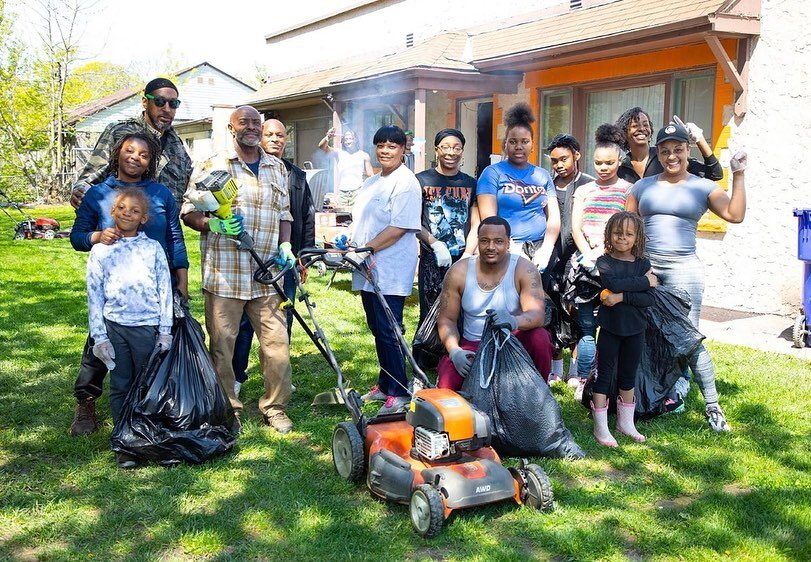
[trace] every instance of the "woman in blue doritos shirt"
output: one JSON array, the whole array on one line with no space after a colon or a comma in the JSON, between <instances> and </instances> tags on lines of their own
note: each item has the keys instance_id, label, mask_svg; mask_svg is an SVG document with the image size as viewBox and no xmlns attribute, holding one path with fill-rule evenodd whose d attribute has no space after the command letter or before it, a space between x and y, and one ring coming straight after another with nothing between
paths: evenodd
<instances>
[{"instance_id":1,"label":"woman in blue doritos shirt","mask_svg":"<svg viewBox=\"0 0 811 562\"><path fill-rule=\"evenodd\" d=\"M552 179L547 171L530 163L529 157L533 147L532 112L527 103L520 103L507 110L505 117L506 132L503 147L507 160L487 167L480 176L477 187L477 202L481 218L497 215L507 220L510 224L512 231L510 252L523 253L542 271L548 266L560 229L560 210L555 200L550 206L549 200L557 197Z\"/></svg>"}]
</instances>

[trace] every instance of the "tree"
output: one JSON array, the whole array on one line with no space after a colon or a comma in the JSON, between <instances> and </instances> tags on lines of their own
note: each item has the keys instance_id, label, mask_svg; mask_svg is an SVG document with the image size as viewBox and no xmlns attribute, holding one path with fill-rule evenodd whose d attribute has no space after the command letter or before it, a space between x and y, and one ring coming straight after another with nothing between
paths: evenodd
<instances>
[{"instance_id":1,"label":"tree","mask_svg":"<svg viewBox=\"0 0 811 562\"><path fill-rule=\"evenodd\" d=\"M124 89L133 88L140 85L141 78L132 74L123 66L108 62L89 62L76 68L68 78L65 90L65 107L71 109L90 101L104 97Z\"/></svg>"}]
</instances>

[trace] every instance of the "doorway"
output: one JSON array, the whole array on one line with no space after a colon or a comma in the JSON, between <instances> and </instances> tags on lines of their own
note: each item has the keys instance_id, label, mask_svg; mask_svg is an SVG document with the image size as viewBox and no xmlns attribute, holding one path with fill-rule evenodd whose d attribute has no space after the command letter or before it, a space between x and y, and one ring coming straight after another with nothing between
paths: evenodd
<instances>
[{"instance_id":1,"label":"doorway","mask_svg":"<svg viewBox=\"0 0 811 562\"><path fill-rule=\"evenodd\" d=\"M460 130L466 139L465 154L461 167L461 171L477 178L481 172L490 164L490 156L492 152L493 112L493 106L492 97L461 100L457 103L457 120Z\"/></svg>"}]
</instances>

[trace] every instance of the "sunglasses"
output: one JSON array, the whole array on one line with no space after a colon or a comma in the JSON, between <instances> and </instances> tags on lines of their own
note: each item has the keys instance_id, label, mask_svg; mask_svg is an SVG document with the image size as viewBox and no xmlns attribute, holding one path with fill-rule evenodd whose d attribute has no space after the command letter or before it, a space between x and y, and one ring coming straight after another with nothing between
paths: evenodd
<instances>
[{"instance_id":1,"label":"sunglasses","mask_svg":"<svg viewBox=\"0 0 811 562\"><path fill-rule=\"evenodd\" d=\"M164 107L168 102L169 108L176 109L180 106L181 102L178 98L169 100L159 96L155 96L151 94L145 94L145 97L150 100L152 100L157 107Z\"/></svg>"}]
</instances>

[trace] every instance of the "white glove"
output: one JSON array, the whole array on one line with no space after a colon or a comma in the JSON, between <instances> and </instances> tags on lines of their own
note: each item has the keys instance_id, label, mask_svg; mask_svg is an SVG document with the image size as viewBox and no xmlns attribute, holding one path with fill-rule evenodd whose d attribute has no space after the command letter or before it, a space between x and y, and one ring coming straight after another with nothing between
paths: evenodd
<instances>
[{"instance_id":1,"label":"white glove","mask_svg":"<svg viewBox=\"0 0 811 562\"><path fill-rule=\"evenodd\" d=\"M730 160L730 168L733 173L742 172L746 169L747 165L747 153L744 151L738 151Z\"/></svg>"},{"instance_id":2,"label":"white glove","mask_svg":"<svg viewBox=\"0 0 811 562\"><path fill-rule=\"evenodd\" d=\"M704 140L703 130L694 123L690 122L684 123L678 116L674 115L674 122L686 128L692 143L697 144L700 140Z\"/></svg>"},{"instance_id":3,"label":"white glove","mask_svg":"<svg viewBox=\"0 0 811 562\"><path fill-rule=\"evenodd\" d=\"M459 347L450 352L449 356L456 369L460 376L465 377L469 374L475 354L474 352Z\"/></svg>"},{"instance_id":4,"label":"white glove","mask_svg":"<svg viewBox=\"0 0 811 562\"><path fill-rule=\"evenodd\" d=\"M173 339L172 334L164 334L160 333L157 337L156 344L160 351L164 352L168 351L171 347Z\"/></svg>"},{"instance_id":5,"label":"white glove","mask_svg":"<svg viewBox=\"0 0 811 562\"><path fill-rule=\"evenodd\" d=\"M362 264L366 258L370 255L369 252L361 252L349 251L344 256L345 259L350 260L358 264Z\"/></svg>"},{"instance_id":6,"label":"white glove","mask_svg":"<svg viewBox=\"0 0 811 562\"><path fill-rule=\"evenodd\" d=\"M540 272L544 272L549 263L551 256L546 253L539 250L533 255L532 262L537 268Z\"/></svg>"},{"instance_id":7,"label":"white glove","mask_svg":"<svg viewBox=\"0 0 811 562\"><path fill-rule=\"evenodd\" d=\"M445 243L439 240L434 241L430 246L435 255L436 262L439 267L449 267L452 262L452 257Z\"/></svg>"},{"instance_id":8,"label":"white glove","mask_svg":"<svg viewBox=\"0 0 811 562\"><path fill-rule=\"evenodd\" d=\"M114 361L115 355L115 351L110 341L105 339L104 341L98 342L93 346L93 354L104 363L107 369L111 371L115 369L116 365Z\"/></svg>"},{"instance_id":9,"label":"white glove","mask_svg":"<svg viewBox=\"0 0 811 562\"><path fill-rule=\"evenodd\" d=\"M517 330L517 319L512 314L505 310L492 310L487 313L492 319L494 329L495 328L507 327L511 332Z\"/></svg>"}]
</instances>

